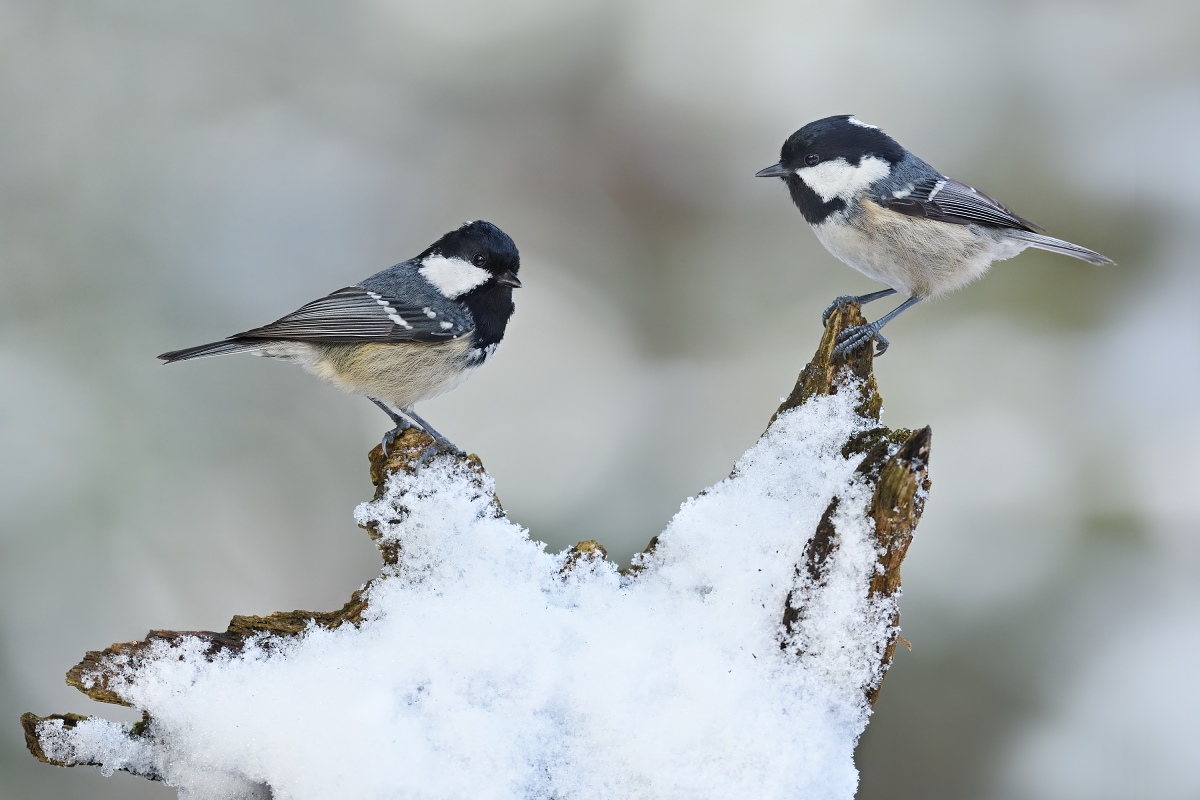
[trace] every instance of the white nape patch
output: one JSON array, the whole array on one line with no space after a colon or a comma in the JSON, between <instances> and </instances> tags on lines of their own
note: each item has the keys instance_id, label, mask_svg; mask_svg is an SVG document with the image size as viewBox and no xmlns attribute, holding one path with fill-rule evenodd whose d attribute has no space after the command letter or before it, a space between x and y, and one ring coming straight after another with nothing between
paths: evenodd
<instances>
[{"instance_id":1,"label":"white nape patch","mask_svg":"<svg viewBox=\"0 0 1200 800\"><path fill-rule=\"evenodd\" d=\"M878 127L868 123L866 123L853 117L849 117L847 120L848 123L864 128L878 130Z\"/></svg>"},{"instance_id":2,"label":"white nape patch","mask_svg":"<svg viewBox=\"0 0 1200 800\"><path fill-rule=\"evenodd\" d=\"M447 298L455 298L470 291L486 282L491 277L490 273L459 258L448 258L439 254L425 257L418 272Z\"/></svg>"},{"instance_id":3,"label":"white nape patch","mask_svg":"<svg viewBox=\"0 0 1200 800\"><path fill-rule=\"evenodd\" d=\"M893 197L897 199L905 198L911 195L914 188L913 184L909 184L901 189L893 192Z\"/></svg>"},{"instance_id":4,"label":"white nape patch","mask_svg":"<svg viewBox=\"0 0 1200 800\"><path fill-rule=\"evenodd\" d=\"M380 305L390 320L406 329L412 329L412 325L402 318L388 302L379 294L369 291L365 292Z\"/></svg>"},{"instance_id":5,"label":"white nape patch","mask_svg":"<svg viewBox=\"0 0 1200 800\"><path fill-rule=\"evenodd\" d=\"M423 307L422 311L428 318L433 319L437 317L437 312L433 311L430 307Z\"/></svg>"},{"instance_id":6,"label":"white nape patch","mask_svg":"<svg viewBox=\"0 0 1200 800\"><path fill-rule=\"evenodd\" d=\"M813 167L803 167L796 170L795 174L810 188L820 196L823 202L829 202L835 198L849 201L876 181L888 175L891 170L888 162L875 156L864 156L857 166L852 165L843 158L838 158L832 161L823 162Z\"/></svg>"},{"instance_id":7,"label":"white nape patch","mask_svg":"<svg viewBox=\"0 0 1200 800\"><path fill-rule=\"evenodd\" d=\"M932 201L937 194L944 188L946 184L946 180L943 179L938 181L930 192L927 199L928 201Z\"/></svg>"}]
</instances>

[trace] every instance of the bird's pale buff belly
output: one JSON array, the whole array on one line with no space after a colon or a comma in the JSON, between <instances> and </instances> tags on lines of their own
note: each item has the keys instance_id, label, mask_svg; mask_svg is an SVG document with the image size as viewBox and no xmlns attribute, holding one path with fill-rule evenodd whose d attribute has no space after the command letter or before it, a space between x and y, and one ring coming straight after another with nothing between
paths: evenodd
<instances>
[{"instance_id":1,"label":"bird's pale buff belly","mask_svg":"<svg viewBox=\"0 0 1200 800\"><path fill-rule=\"evenodd\" d=\"M471 336L442 342L393 344L379 343L288 343L263 349L262 355L284 358L298 363L308 371L348 391L368 396L401 408L408 408L420 401L440 395L456 387L468 378L474 369L465 365L474 361L470 355L472 349Z\"/></svg>"},{"instance_id":2,"label":"bird's pale buff belly","mask_svg":"<svg viewBox=\"0 0 1200 800\"><path fill-rule=\"evenodd\" d=\"M865 275L905 294L926 298L950 292L982 276L993 261L1014 256L1026 247L1024 243L1004 238L1000 232L971 225L959 225L903 215L868 200L862 202L859 214L836 218L812 228L822 244L837 258Z\"/></svg>"}]
</instances>

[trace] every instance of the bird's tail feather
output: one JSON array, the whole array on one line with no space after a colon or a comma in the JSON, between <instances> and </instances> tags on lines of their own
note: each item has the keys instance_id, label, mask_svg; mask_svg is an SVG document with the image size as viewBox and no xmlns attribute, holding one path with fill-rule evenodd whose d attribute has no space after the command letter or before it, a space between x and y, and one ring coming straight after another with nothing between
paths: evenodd
<instances>
[{"instance_id":1,"label":"bird's tail feather","mask_svg":"<svg viewBox=\"0 0 1200 800\"><path fill-rule=\"evenodd\" d=\"M260 348L263 344L262 340L250 339L229 339L164 353L157 357L166 363L254 350Z\"/></svg>"},{"instance_id":2,"label":"bird's tail feather","mask_svg":"<svg viewBox=\"0 0 1200 800\"><path fill-rule=\"evenodd\" d=\"M1032 232L1013 229L1006 232L1009 237L1024 241L1037 248L1070 256L1097 265L1109 265L1116 264L1113 260L1099 253L1084 247L1056 238Z\"/></svg>"}]
</instances>

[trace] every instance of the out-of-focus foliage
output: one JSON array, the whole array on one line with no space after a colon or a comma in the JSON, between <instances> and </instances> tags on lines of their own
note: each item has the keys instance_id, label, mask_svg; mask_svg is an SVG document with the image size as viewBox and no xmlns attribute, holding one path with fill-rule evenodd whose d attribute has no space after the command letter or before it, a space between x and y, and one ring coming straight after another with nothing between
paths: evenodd
<instances>
[{"instance_id":1,"label":"out-of-focus foliage","mask_svg":"<svg viewBox=\"0 0 1200 800\"><path fill-rule=\"evenodd\" d=\"M627 559L688 495L722 476L758 433L817 341L820 311L832 296L873 286L822 251L777 183L752 178L796 127L819 116L849 112L881 126L945 172L973 183L1059 235L1113 256L1121 266L1103 269L1037 252L1000 265L980 285L900 318L878 370L891 424L934 426L933 495L905 568L904 626L915 650L900 653L860 750L861 797L1186 798L1200 791L1192 761L1200 694L1187 676L1200 653L1184 634L1200 603L1192 497L1197 484L1200 325L1198 318L1200 71L1193 3L842 3L362 2L48 3L0 2L0 453L0 723L0 797L165 797L164 789L41 766L24 754L16 715L86 706L58 677L86 650L162 628L221 628L232 614L338 606L378 563L350 511L368 493L365 453L388 425L380 412L285 365L234 357L162 369L152 356L262 323L403 258L466 218L488 218L512 234L525 255L518 312L500 356L467 386L420 409L440 430L483 457L511 514L556 548L590 536ZM994 441L1008 442L1007 464L997 464Z\"/></svg>"}]
</instances>

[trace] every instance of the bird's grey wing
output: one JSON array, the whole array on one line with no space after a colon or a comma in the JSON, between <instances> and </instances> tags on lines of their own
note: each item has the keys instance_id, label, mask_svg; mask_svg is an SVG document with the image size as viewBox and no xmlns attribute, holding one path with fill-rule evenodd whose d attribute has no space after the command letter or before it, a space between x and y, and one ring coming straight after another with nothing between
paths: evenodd
<instances>
[{"instance_id":1,"label":"bird's grey wing","mask_svg":"<svg viewBox=\"0 0 1200 800\"><path fill-rule=\"evenodd\" d=\"M885 208L908 215L961 225L975 224L1035 232L1043 230L1039 226L1015 214L999 202L968 185L947 177L932 177L916 183L906 194L903 190L876 200Z\"/></svg>"},{"instance_id":2,"label":"bird's grey wing","mask_svg":"<svg viewBox=\"0 0 1200 800\"><path fill-rule=\"evenodd\" d=\"M342 289L304 306L298 310L268 325L241 333L229 338L259 338L335 342L395 342L440 341L458 338L472 331L474 326L469 314L456 306L447 308L444 302L436 309L425 303L422 298L403 298L356 286Z\"/></svg>"}]
</instances>

